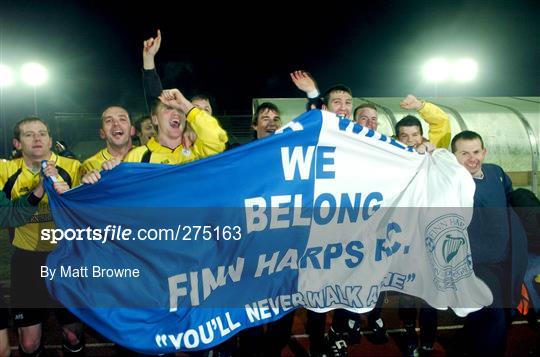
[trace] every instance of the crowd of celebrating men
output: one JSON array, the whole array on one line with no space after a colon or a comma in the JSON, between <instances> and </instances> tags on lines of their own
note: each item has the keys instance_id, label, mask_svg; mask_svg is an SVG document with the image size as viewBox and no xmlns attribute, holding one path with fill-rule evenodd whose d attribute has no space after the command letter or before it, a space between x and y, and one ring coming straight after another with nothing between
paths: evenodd
<instances>
[{"instance_id":1,"label":"crowd of celebrating men","mask_svg":"<svg viewBox=\"0 0 540 357\"><path fill-rule=\"evenodd\" d=\"M39 269L55 246L46 241L40 241L40 230L54 226L42 182L44 175L56 177L55 190L61 193L80 184L93 184L100 180L102 170L111 170L121 162L181 164L218 154L227 149L228 136L214 116L209 98L201 94L188 100L179 89L163 89L153 61L161 45L161 33L143 42L143 81L149 113L134 123L127 109L120 106L106 107L101 116L100 138L105 141L105 147L83 162L57 154L52 149L53 143L47 123L38 117L23 118L14 126L13 143L21 157L0 161L0 181L2 205L1 227L11 227L11 243L14 248L11 261L11 317L18 332L19 356L43 356L46 352L43 346L43 323L48 315L48 308L53 308L62 328L64 355L80 355L84 353L84 327L77 318L51 298L39 273ZM516 306L521 294L521 286L528 258L526 249L518 262L514 255L520 248L518 237L523 232L515 232L510 212L503 208L494 212L480 209L486 207L509 207L514 192L511 180L500 166L483 163L487 153L481 134L466 130L452 137L449 116L436 105L408 95L400 103L401 108L417 112L420 118L410 114L397 122L394 129L397 140L423 154L429 155L434 149L450 147L457 160L471 175L476 185L474 200L475 212L469 234L475 274L487 283L494 296L493 305L470 314L465 320L464 349L471 355L500 355L504 353L510 311L502 307ZM290 74L292 81L307 96L307 110L323 109L349 119L374 131L378 128L378 106L368 102L353 108L353 94L347 86L337 84L321 94L312 75L302 70ZM306 329L309 339L310 356L346 356L349 346L359 341L361 334L361 316L344 310L335 310L329 331L325 331L327 315L308 311ZM275 322L246 330L210 351L199 352L195 355L279 356L283 348L289 343L294 311ZM431 355L437 330L437 310L413 297L402 295L399 299L399 314L406 332L405 355ZM280 109L274 103L264 102L255 109L252 124L255 140L260 140L274 134L282 125ZM388 341L386 326L381 315L384 299L382 294L375 307L367 316L367 335L373 343L383 344ZM9 317L6 301L0 301L0 356L9 356L11 352L7 332ZM530 283L540 272L529 276L529 290L538 288ZM427 123L429 131L424 135L421 119ZM417 312L419 316L420 336L416 329ZM540 252L529 250L530 260ZM527 228L528 232L538 232L538 227ZM134 145L133 138L138 138L138 146Z\"/></svg>"}]
</instances>

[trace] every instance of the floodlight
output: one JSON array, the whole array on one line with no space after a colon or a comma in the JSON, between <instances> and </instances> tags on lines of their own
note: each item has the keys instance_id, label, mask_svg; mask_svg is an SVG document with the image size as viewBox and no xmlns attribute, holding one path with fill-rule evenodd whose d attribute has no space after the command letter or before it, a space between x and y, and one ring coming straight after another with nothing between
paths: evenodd
<instances>
[{"instance_id":1,"label":"floodlight","mask_svg":"<svg viewBox=\"0 0 540 357\"><path fill-rule=\"evenodd\" d=\"M423 73L426 80L433 82L440 82L445 80L449 78L450 72L450 68L449 64L447 60L442 58L434 58L427 62L424 66Z\"/></svg>"},{"instance_id":2,"label":"floodlight","mask_svg":"<svg viewBox=\"0 0 540 357\"><path fill-rule=\"evenodd\" d=\"M465 81L470 81L475 80L478 69L477 63L473 59L463 58L465 59L460 59L454 63L452 70L453 78L458 81L467 82Z\"/></svg>"},{"instance_id":3,"label":"floodlight","mask_svg":"<svg viewBox=\"0 0 540 357\"><path fill-rule=\"evenodd\" d=\"M22 66L21 75L23 80L28 84L35 87L45 83L48 78L48 73L46 69L41 65L37 63L28 63Z\"/></svg>"}]
</instances>

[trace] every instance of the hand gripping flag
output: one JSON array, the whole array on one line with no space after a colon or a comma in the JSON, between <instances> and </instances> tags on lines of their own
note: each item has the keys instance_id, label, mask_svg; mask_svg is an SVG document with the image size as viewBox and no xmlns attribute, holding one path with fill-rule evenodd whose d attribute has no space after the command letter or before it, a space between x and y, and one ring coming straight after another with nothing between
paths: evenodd
<instances>
[{"instance_id":1,"label":"hand gripping flag","mask_svg":"<svg viewBox=\"0 0 540 357\"><path fill-rule=\"evenodd\" d=\"M419 296L436 308L453 308L459 316L490 304L492 297L488 287L474 276L467 233L474 193L474 184L468 172L444 149L429 155L420 155L390 138L326 112L310 111L284 127L275 135L206 159L180 166L125 163L103 175L98 184L81 186L60 196L49 190L51 207L58 230L41 236L58 243L57 249L49 255L47 285L52 295L89 325L108 338L130 349L145 353L160 353L206 349L227 339L243 329L275 320L301 306L318 311L342 308L363 313L373 308L381 291L391 290Z\"/></svg>"}]
</instances>

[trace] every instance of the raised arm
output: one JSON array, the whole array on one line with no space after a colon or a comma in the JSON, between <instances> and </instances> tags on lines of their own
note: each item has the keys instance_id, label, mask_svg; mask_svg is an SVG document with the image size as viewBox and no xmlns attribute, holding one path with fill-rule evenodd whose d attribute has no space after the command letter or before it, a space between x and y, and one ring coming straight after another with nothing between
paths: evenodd
<instances>
[{"instance_id":1,"label":"raised arm","mask_svg":"<svg viewBox=\"0 0 540 357\"><path fill-rule=\"evenodd\" d=\"M318 88L316 82L312 76L308 72L300 70L298 70L291 73L290 74L291 79L298 89L306 93L306 96L308 100L307 110L314 109L320 109L322 106L322 102Z\"/></svg>"},{"instance_id":2,"label":"raised arm","mask_svg":"<svg viewBox=\"0 0 540 357\"><path fill-rule=\"evenodd\" d=\"M143 68L146 70L150 70L155 69L155 59L154 61L156 55L159 50L161 42L161 33L158 28L156 38L150 38L144 41L143 46Z\"/></svg>"},{"instance_id":3,"label":"raised arm","mask_svg":"<svg viewBox=\"0 0 540 357\"><path fill-rule=\"evenodd\" d=\"M195 106L188 100L185 97L178 89L169 89L167 90L163 90L159 98L162 103L166 105L179 110L183 112L187 115Z\"/></svg>"},{"instance_id":4,"label":"raised arm","mask_svg":"<svg viewBox=\"0 0 540 357\"><path fill-rule=\"evenodd\" d=\"M172 89L168 90L164 90L162 94L159 98L164 104L179 110L185 113L187 121L197 136L196 140L191 149L200 157L204 157L222 152L228 139L227 133L223 130L216 119L205 111L193 106L191 102L185 98L181 92L177 89Z\"/></svg>"},{"instance_id":5,"label":"raised arm","mask_svg":"<svg viewBox=\"0 0 540 357\"><path fill-rule=\"evenodd\" d=\"M148 109L153 100L160 96L163 90L162 84L159 76L156 70L155 63L155 57L161 45L161 33L158 28L156 38L149 38L143 42L143 50L142 54L143 60L143 86Z\"/></svg>"},{"instance_id":6,"label":"raised arm","mask_svg":"<svg viewBox=\"0 0 540 357\"><path fill-rule=\"evenodd\" d=\"M451 129L448 115L440 108L434 104L420 100L413 95L410 94L400 102L400 107L404 109L415 110L420 114L421 118L425 120L429 125L428 140L437 148L446 148L449 146L451 137Z\"/></svg>"}]
</instances>

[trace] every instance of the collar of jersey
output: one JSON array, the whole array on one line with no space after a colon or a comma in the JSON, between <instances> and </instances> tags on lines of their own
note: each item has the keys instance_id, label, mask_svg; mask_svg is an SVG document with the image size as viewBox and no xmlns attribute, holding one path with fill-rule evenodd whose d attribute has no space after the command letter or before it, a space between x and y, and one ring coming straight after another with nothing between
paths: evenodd
<instances>
[{"instance_id":1,"label":"collar of jersey","mask_svg":"<svg viewBox=\"0 0 540 357\"><path fill-rule=\"evenodd\" d=\"M174 149L169 148L164 146L160 144L153 138L151 138L147 143L146 145L150 151L155 152L169 153L181 151L183 147L180 145Z\"/></svg>"},{"instance_id":2,"label":"collar of jersey","mask_svg":"<svg viewBox=\"0 0 540 357\"><path fill-rule=\"evenodd\" d=\"M107 161L113 158L113 156L109 153L107 148L104 148L101 152L102 157Z\"/></svg>"}]
</instances>

